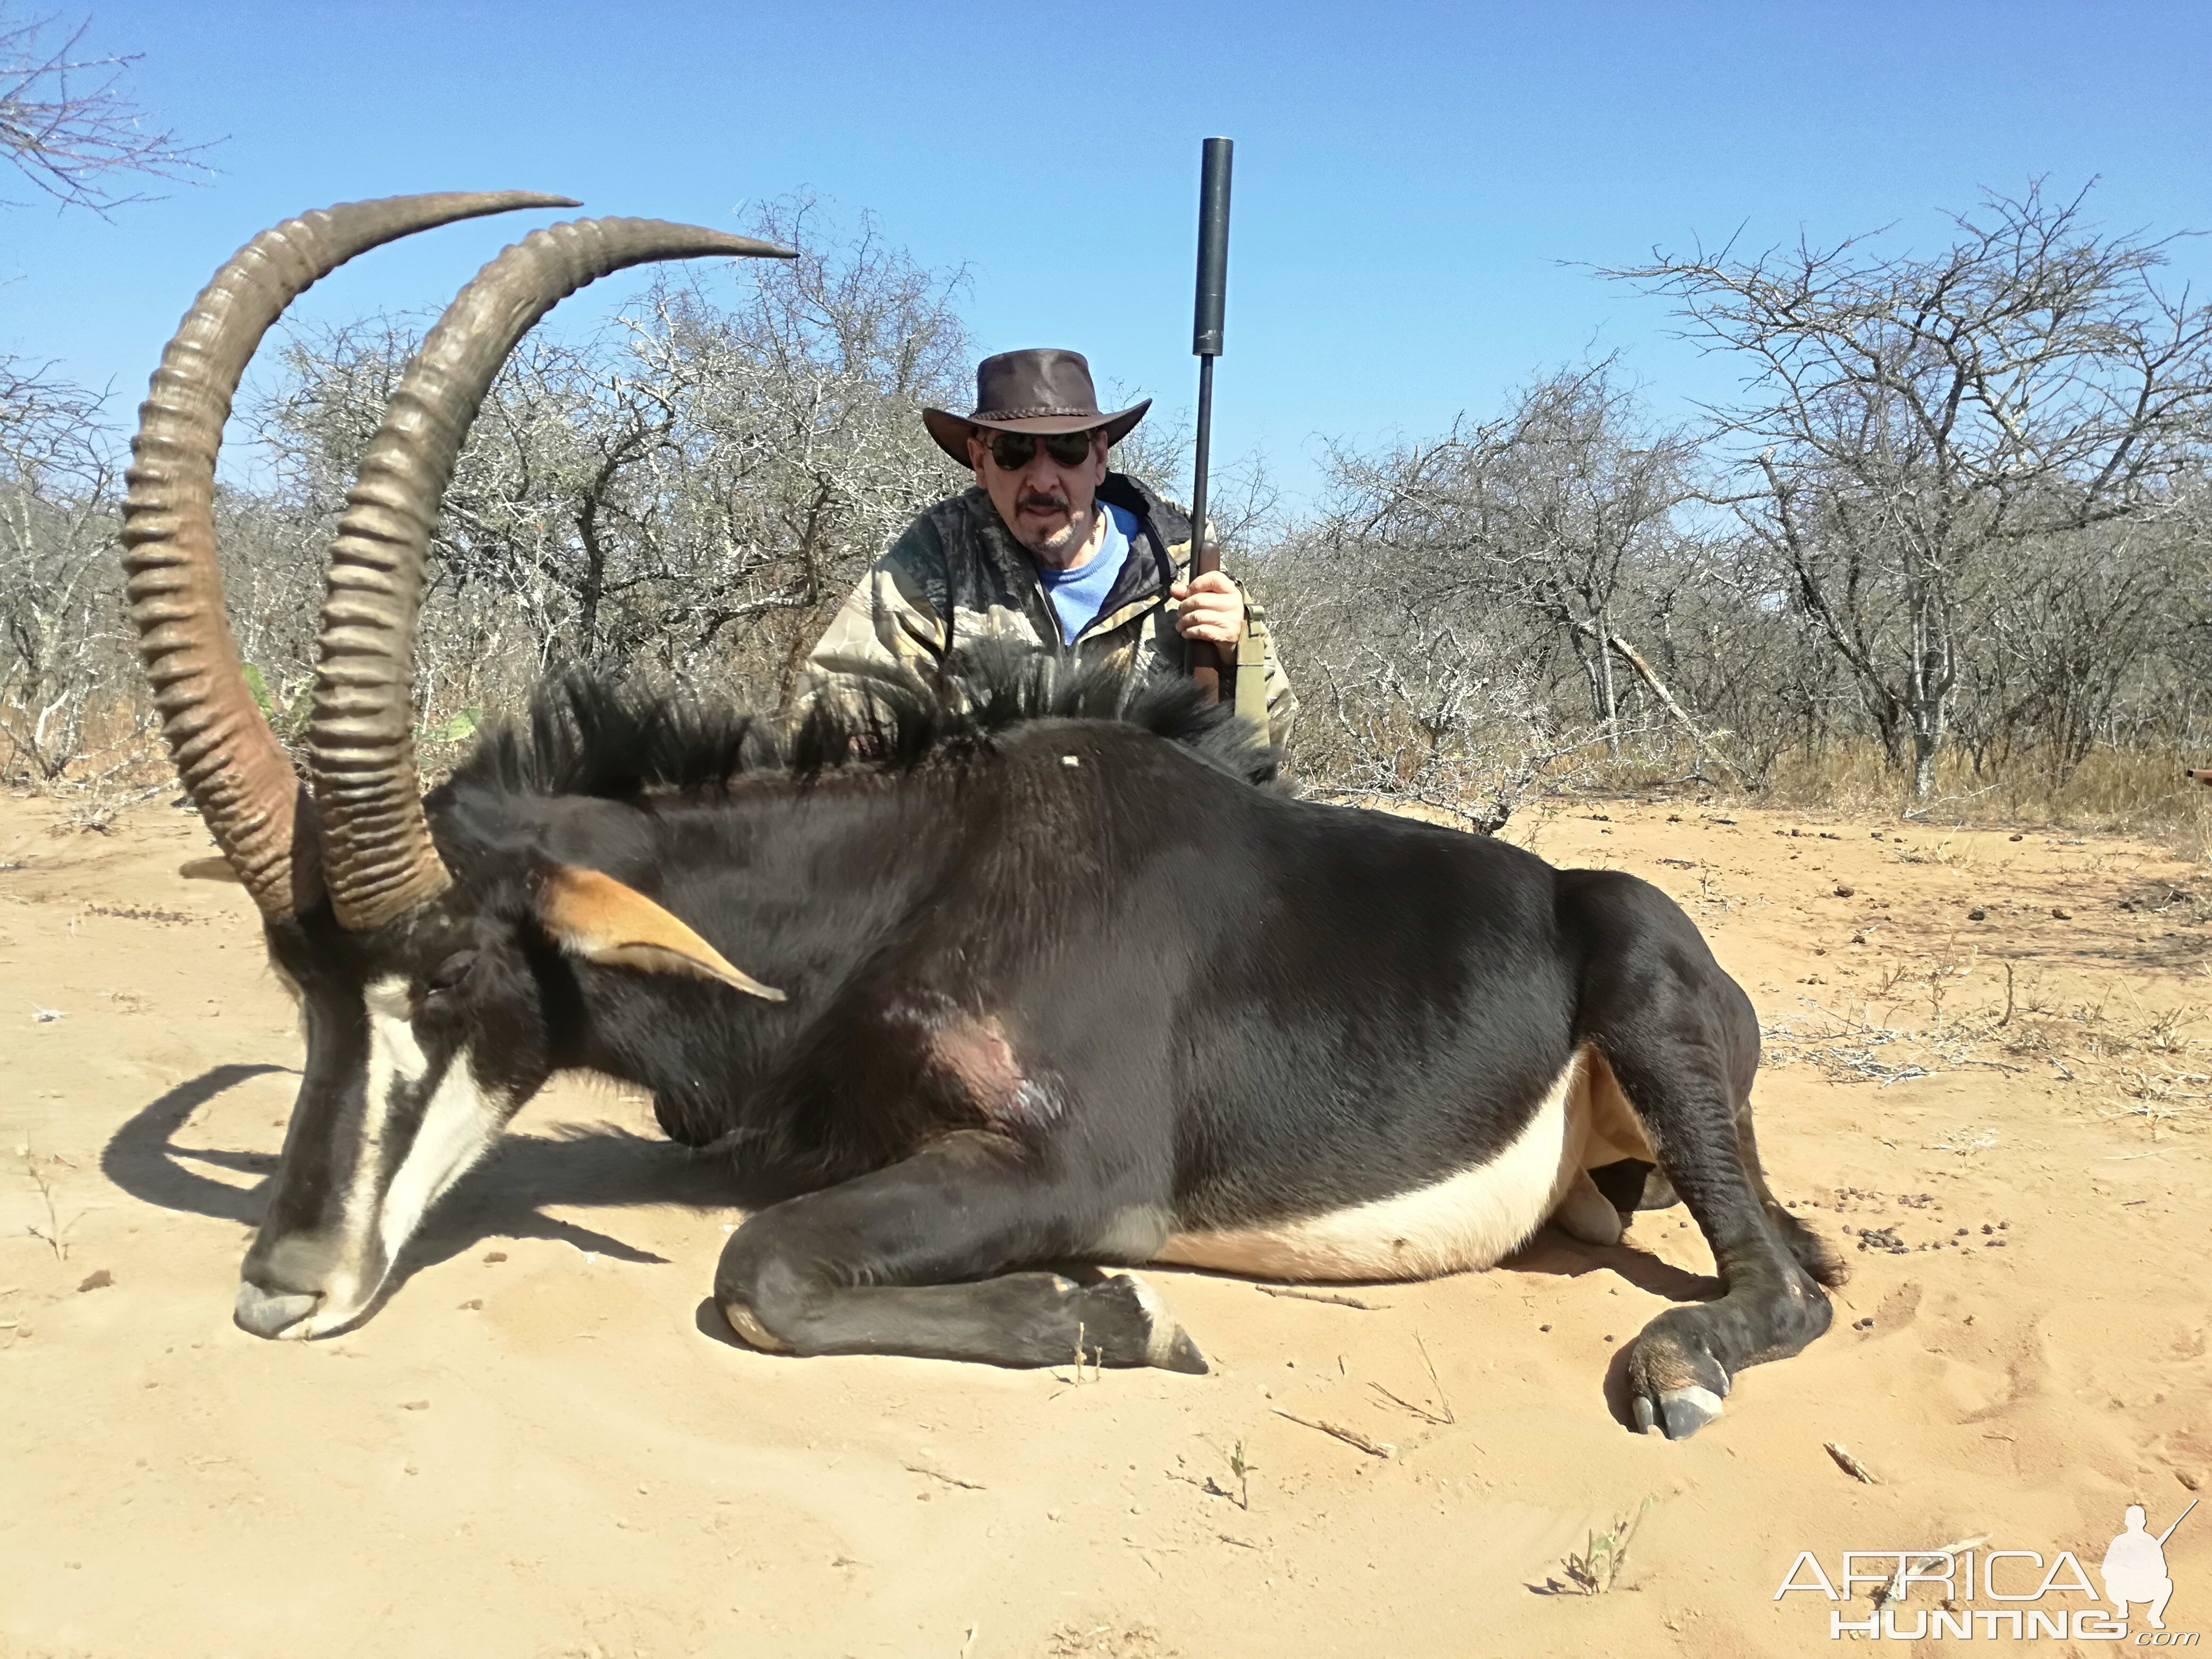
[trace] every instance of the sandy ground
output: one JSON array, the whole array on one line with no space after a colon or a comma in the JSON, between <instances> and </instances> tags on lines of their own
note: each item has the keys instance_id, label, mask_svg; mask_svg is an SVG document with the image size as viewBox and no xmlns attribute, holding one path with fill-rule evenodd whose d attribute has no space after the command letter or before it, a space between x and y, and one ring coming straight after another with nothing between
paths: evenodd
<instances>
[{"instance_id":1,"label":"sandy ground","mask_svg":"<svg viewBox=\"0 0 2212 1659\"><path fill-rule=\"evenodd\" d=\"M1835 1652L1823 1598L1773 1594L1797 1553L1922 1547L1972 1536L2096 1565L2130 1501L2160 1530L2212 1477L2204 1000L2212 879L2142 845L1663 805L1581 805L1516 829L1557 862L1620 865L1656 880L1696 914L1773 1033L1758 1103L1767 1164L1783 1196L1853 1248L1834 1330L1799 1358L1746 1372L1719 1423L1679 1446L1624 1428L1619 1382L1625 1345L1667 1303L1711 1293L1709 1257L1675 1212L1648 1214L1611 1250L1543 1234L1503 1270L1316 1303L1194 1273L1152 1275L1215 1364L1212 1376L1023 1374L903 1359L783 1360L732 1346L701 1300L734 1212L632 1100L570 1083L532 1105L500 1153L434 1216L396 1297L362 1329L313 1346L256 1341L228 1321L235 1270L294 1091L300 1046L240 890L177 875L206 846L195 818L153 805L102 834L53 835L46 802L0 799L0 1655L27 1656L1052 1655L1766 1655ZM2170 1540L2171 1630L2212 1630L2212 1504ZM1553 1595L1565 1558L1651 1499L1611 1594ZM1880 1478L1862 1485L1823 1449L1838 1442ZM1292 1416L1389 1446L1376 1456Z\"/></svg>"}]
</instances>

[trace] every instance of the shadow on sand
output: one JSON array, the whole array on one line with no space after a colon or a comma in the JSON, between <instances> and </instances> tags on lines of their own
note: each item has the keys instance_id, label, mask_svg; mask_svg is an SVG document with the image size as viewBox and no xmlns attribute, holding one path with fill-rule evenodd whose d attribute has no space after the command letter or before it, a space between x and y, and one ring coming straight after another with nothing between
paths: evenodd
<instances>
[{"instance_id":1,"label":"shadow on sand","mask_svg":"<svg viewBox=\"0 0 2212 1659\"><path fill-rule=\"evenodd\" d=\"M544 1239L633 1263L664 1263L667 1259L604 1232L546 1213L547 1207L617 1209L643 1206L674 1206L702 1212L756 1208L789 1194L747 1178L726 1159L617 1128L562 1126L542 1133L511 1133L436 1206L363 1320L372 1316L416 1273L491 1240ZM264 1188L278 1162L272 1154L179 1145L176 1137L194 1112L245 1081L293 1069L264 1064L227 1064L212 1068L151 1100L118 1129L101 1152L101 1171L125 1193L161 1208L256 1226L265 1206ZM1514 1270L1574 1277L1608 1268L1651 1294L1678 1303L1705 1301L1721 1294L1717 1280L1674 1267L1628 1243L1607 1248L1581 1243L1547 1226L1500 1265ZM1603 1384L1607 1405L1623 1426L1632 1425L1626 1382L1626 1355L1635 1332L1622 1330ZM739 1347L710 1299L700 1302L694 1318L702 1335ZM215 1178L203 1169L258 1178L249 1187ZM1177 1268L1203 1277L1236 1277Z\"/></svg>"},{"instance_id":2,"label":"shadow on sand","mask_svg":"<svg viewBox=\"0 0 2212 1659\"><path fill-rule=\"evenodd\" d=\"M618 1209L640 1206L674 1206L702 1212L755 1207L781 1196L743 1178L726 1160L617 1128L561 1126L543 1133L511 1133L438 1204L399 1259L378 1306L417 1272L490 1240L546 1239L633 1263L660 1263L665 1258L606 1233L546 1213L548 1208ZM177 1134L197 1110L247 1080L293 1069L263 1064L225 1064L178 1085L143 1106L116 1131L100 1153L101 1172L125 1193L161 1208L256 1226L264 1211L266 1186L278 1163L274 1154L178 1144ZM250 1187L216 1178L203 1170L257 1177Z\"/></svg>"}]
</instances>

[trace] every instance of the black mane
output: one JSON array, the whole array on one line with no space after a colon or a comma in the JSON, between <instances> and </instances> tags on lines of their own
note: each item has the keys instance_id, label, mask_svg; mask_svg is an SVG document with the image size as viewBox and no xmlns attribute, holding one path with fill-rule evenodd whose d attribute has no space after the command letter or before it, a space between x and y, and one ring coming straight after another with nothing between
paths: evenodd
<instances>
[{"instance_id":1,"label":"black mane","mask_svg":"<svg viewBox=\"0 0 2212 1659\"><path fill-rule=\"evenodd\" d=\"M642 691L580 671L542 684L533 694L526 721L490 727L448 785L542 795L626 799L653 791L708 792L745 775L774 771L808 780L833 770L903 771L933 761L957 761L987 755L1003 734L1037 721L1079 718L1133 726L1185 747L1203 761L1257 787L1274 781L1280 756L1225 705L1206 703L1191 680L1152 677L1136 682L1109 665L1075 667L1030 652L975 654L956 670L926 678L856 682L854 696L817 697L798 720L678 693Z\"/></svg>"}]
</instances>

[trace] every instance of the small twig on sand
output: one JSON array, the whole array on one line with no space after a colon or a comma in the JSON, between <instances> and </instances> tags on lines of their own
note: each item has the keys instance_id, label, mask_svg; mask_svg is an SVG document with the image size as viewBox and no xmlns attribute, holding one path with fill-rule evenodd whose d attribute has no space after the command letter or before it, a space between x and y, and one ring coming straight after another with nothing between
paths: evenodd
<instances>
[{"instance_id":1,"label":"small twig on sand","mask_svg":"<svg viewBox=\"0 0 2212 1659\"><path fill-rule=\"evenodd\" d=\"M1072 1387L1100 1381L1103 1376L1103 1346L1092 1349L1087 1357L1085 1350L1086 1328L1079 1322L1073 1358L1073 1371ZM1057 1380L1060 1375L1056 1370L1052 1373ZM1086 1376L1086 1358L1090 1373Z\"/></svg>"},{"instance_id":2,"label":"small twig on sand","mask_svg":"<svg viewBox=\"0 0 2212 1659\"><path fill-rule=\"evenodd\" d=\"M1437 1425L1454 1425L1456 1419L1425 1344L1416 1330L1414 1338L1431 1380L1437 1403L1437 1409L1432 1410L1406 1400L1378 1382L1370 1382L1369 1386L1389 1401L1414 1416Z\"/></svg>"},{"instance_id":3,"label":"small twig on sand","mask_svg":"<svg viewBox=\"0 0 2212 1659\"><path fill-rule=\"evenodd\" d=\"M951 1486L969 1491L983 1491L988 1489L981 1485L967 1481L927 1467L909 1462L902 1465L907 1471L925 1476Z\"/></svg>"},{"instance_id":4,"label":"small twig on sand","mask_svg":"<svg viewBox=\"0 0 2212 1659\"><path fill-rule=\"evenodd\" d=\"M1261 1548L1259 1545L1225 1533L1219 1533L1216 1534L1221 1540L1237 1547L1257 1552Z\"/></svg>"},{"instance_id":5,"label":"small twig on sand","mask_svg":"<svg viewBox=\"0 0 2212 1659\"><path fill-rule=\"evenodd\" d=\"M1368 1386L1388 1402L1423 1420L1440 1425L1448 1424L1454 1419L1438 1415L1428 1409L1407 1401L1378 1382L1370 1381Z\"/></svg>"},{"instance_id":6,"label":"small twig on sand","mask_svg":"<svg viewBox=\"0 0 2212 1659\"><path fill-rule=\"evenodd\" d=\"M1866 1484L1882 1484L1878 1476L1844 1447L1836 1443L1824 1443L1824 1448L1840 1468L1848 1474Z\"/></svg>"},{"instance_id":7,"label":"small twig on sand","mask_svg":"<svg viewBox=\"0 0 2212 1659\"><path fill-rule=\"evenodd\" d=\"M1395 1455L1395 1448L1392 1443L1376 1441L1357 1431L1322 1420L1307 1419L1274 1407L1274 1414L1302 1425L1321 1431L1378 1458L1388 1459Z\"/></svg>"},{"instance_id":8,"label":"small twig on sand","mask_svg":"<svg viewBox=\"0 0 2212 1659\"><path fill-rule=\"evenodd\" d=\"M64 1224L60 1220L55 1202L53 1184L46 1174L33 1163L26 1165L26 1172L39 1191L46 1212L47 1224L44 1230L33 1223L25 1229L30 1236L46 1243L58 1261L66 1261L69 1255L68 1232L81 1215Z\"/></svg>"},{"instance_id":9,"label":"small twig on sand","mask_svg":"<svg viewBox=\"0 0 2212 1659\"><path fill-rule=\"evenodd\" d=\"M1388 1304L1373 1304L1344 1295L1302 1290L1295 1288L1256 1285L1253 1287L1267 1296L1338 1305L1368 1311L1388 1310Z\"/></svg>"}]
</instances>

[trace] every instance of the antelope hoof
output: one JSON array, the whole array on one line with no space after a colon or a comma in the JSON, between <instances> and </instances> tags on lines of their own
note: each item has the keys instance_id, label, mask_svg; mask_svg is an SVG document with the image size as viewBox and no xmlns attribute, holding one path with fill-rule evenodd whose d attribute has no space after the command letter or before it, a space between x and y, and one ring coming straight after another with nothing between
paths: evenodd
<instances>
[{"instance_id":1,"label":"antelope hoof","mask_svg":"<svg viewBox=\"0 0 2212 1659\"><path fill-rule=\"evenodd\" d=\"M1694 1385L1661 1392L1656 1401L1640 1394L1632 1400L1633 1416L1639 1431L1648 1433L1656 1425L1668 1440L1685 1440L1723 1413L1723 1402L1717 1394L1701 1386Z\"/></svg>"},{"instance_id":2,"label":"antelope hoof","mask_svg":"<svg viewBox=\"0 0 2212 1659\"><path fill-rule=\"evenodd\" d=\"M1551 1218L1553 1224L1574 1239L1593 1246L1609 1247L1620 1243L1624 1231L1620 1214L1586 1170L1579 1173L1561 1199Z\"/></svg>"},{"instance_id":3,"label":"antelope hoof","mask_svg":"<svg viewBox=\"0 0 2212 1659\"><path fill-rule=\"evenodd\" d=\"M1133 1298L1144 1322L1143 1358L1139 1363L1151 1367L1193 1375L1207 1375L1211 1368L1200 1349L1167 1310L1163 1300L1149 1284L1133 1274L1115 1274L1091 1295L1111 1297L1125 1294Z\"/></svg>"}]
</instances>

